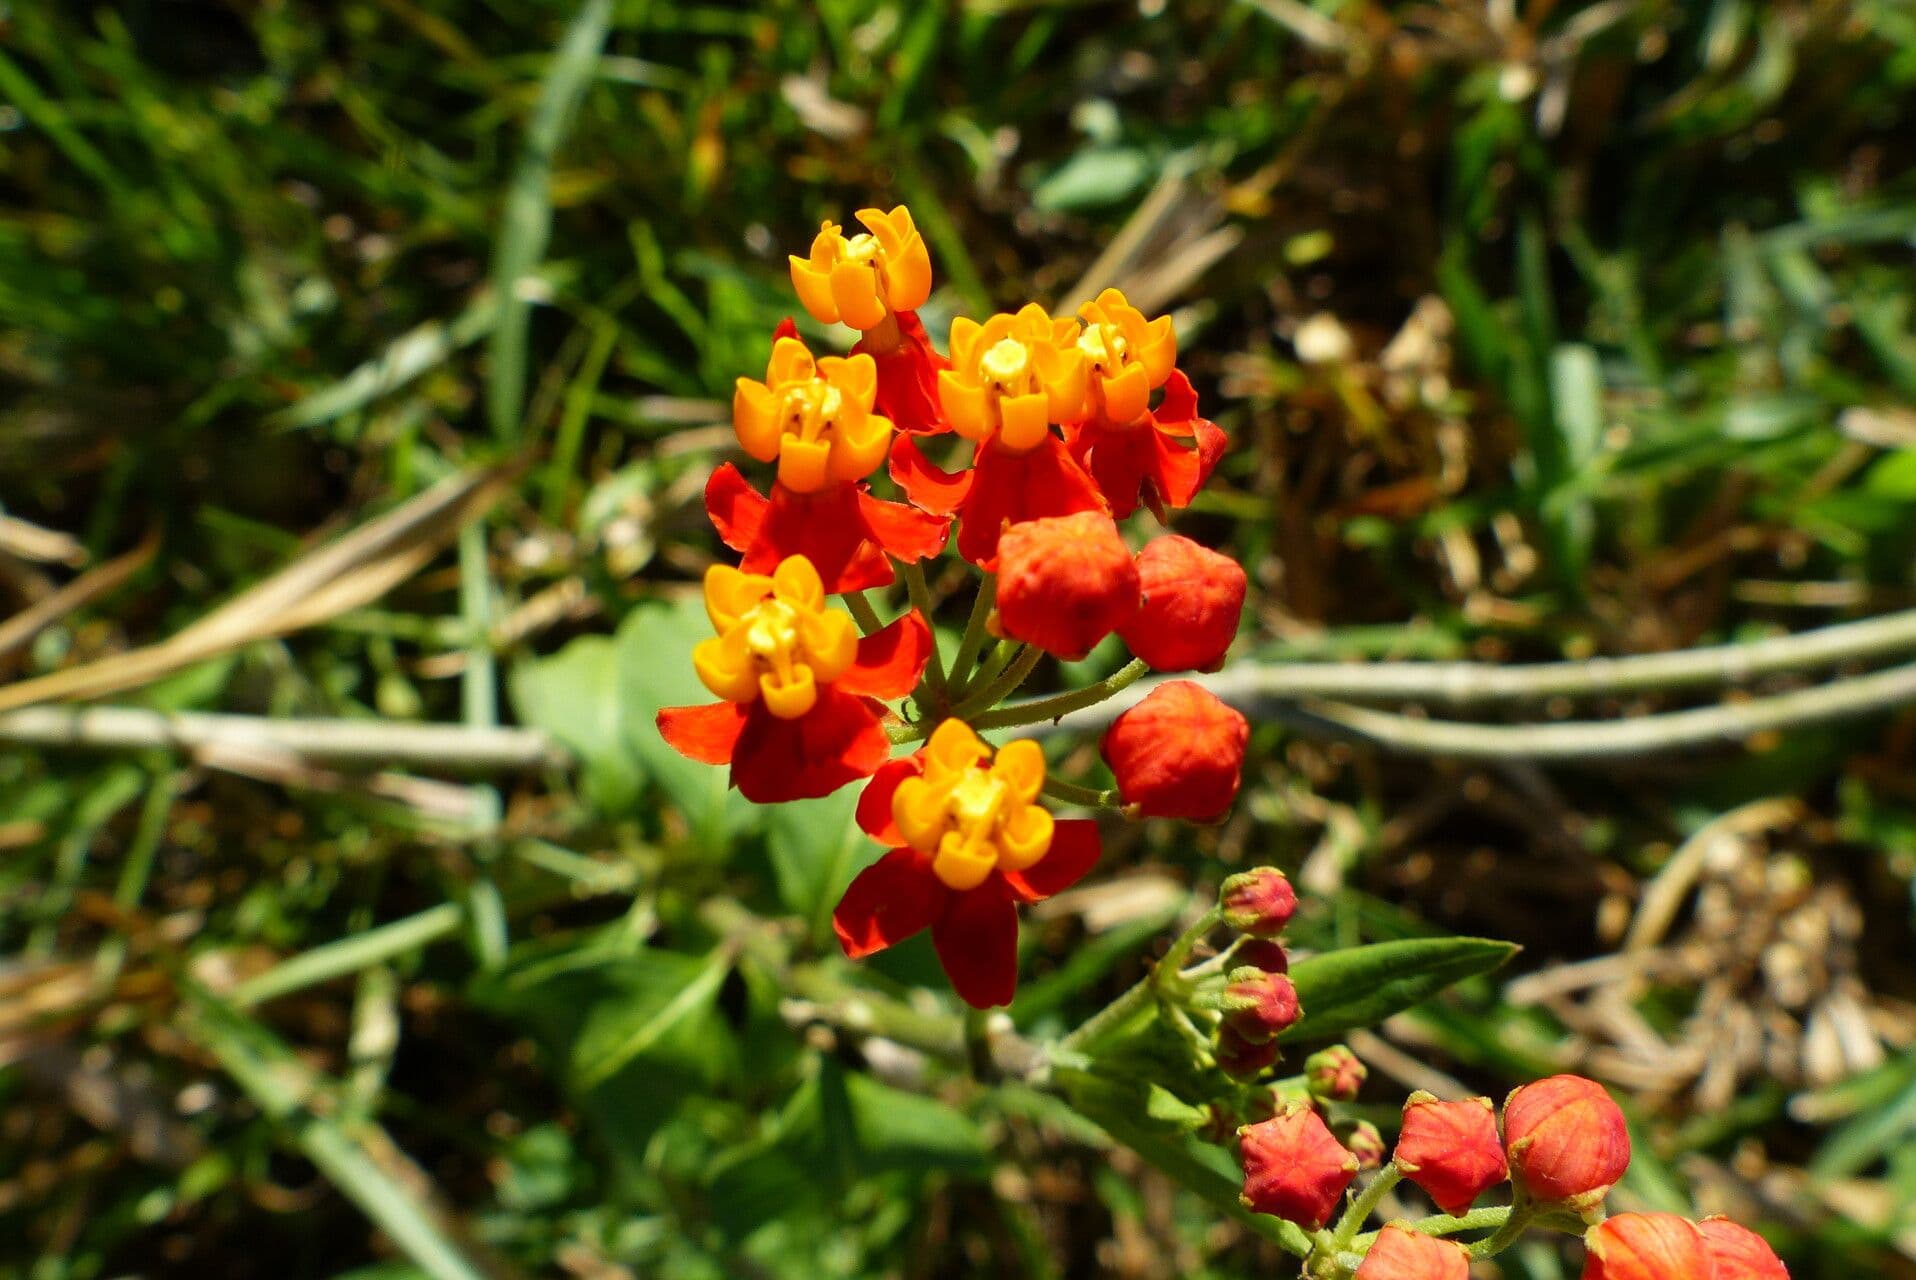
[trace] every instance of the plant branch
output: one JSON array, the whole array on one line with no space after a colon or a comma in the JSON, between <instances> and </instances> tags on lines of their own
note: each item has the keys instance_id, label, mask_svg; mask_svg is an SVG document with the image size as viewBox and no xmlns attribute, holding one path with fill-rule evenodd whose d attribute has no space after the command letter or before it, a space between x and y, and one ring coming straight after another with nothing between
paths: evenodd
<instances>
[{"instance_id":1,"label":"plant branch","mask_svg":"<svg viewBox=\"0 0 1916 1280\"><path fill-rule=\"evenodd\" d=\"M1112 697L1140 679L1148 669L1142 659L1135 659L1114 674L1089 686L1062 694L1026 701L983 713L972 719L973 727L980 730L1023 726L1058 720L1072 712L1091 707Z\"/></svg>"}]
</instances>

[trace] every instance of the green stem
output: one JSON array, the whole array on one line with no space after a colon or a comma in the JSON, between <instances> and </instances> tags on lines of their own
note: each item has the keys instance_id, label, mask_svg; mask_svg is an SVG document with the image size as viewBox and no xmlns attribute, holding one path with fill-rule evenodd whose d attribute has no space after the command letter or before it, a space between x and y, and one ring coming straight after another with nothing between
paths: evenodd
<instances>
[{"instance_id":1,"label":"green stem","mask_svg":"<svg viewBox=\"0 0 1916 1280\"><path fill-rule=\"evenodd\" d=\"M1382 1202L1385 1196L1401 1182L1404 1172L1393 1162L1384 1165L1351 1203L1336 1227L1333 1239L1333 1252L1341 1252L1349 1248L1357 1233Z\"/></svg>"},{"instance_id":2,"label":"green stem","mask_svg":"<svg viewBox=\"0 0 1916 1280\"><path fill-rule=\"evenodd\" d=\"M1491 1257L1513 1244L1532 1223L1537 1214L1536 1208L1519 1197L1519 1201L1511 1207L1505 1220L1492 1235L1469 1246L1472 1258Z\"/></svg>"},{"instance_id":3,"label":"green stem","mask_svg":"<svg viewBox=\"0 0 1916 1280\"><path fill-rule=\"evenodd\" d=\"M987 623L995 605L996 579L995 574L986 574L980 586L959 648L951 666L951 689L954 697L962 698L973 682L973 667L988 635Z\"/></svg>"},{"instance_id":4,"label":"green stem","mask_svg":"<svg viewBox=\"0 0 1916 1280\"><path fill-rule=\"evenodd\" d=\"M1215 927L1221 917L1221 908L1214 905L1172 942L1155 968L1150 980L1161 987L1169 984L1171 980L1166 974L1181 975L1185 964L1198 942Z\"/></svg>"},{"instance_id":5,"label":"green stem","mask_svg":"<svg viewBox=\"0 0 1916 1280\"><path fill-rule=\"evenodd\" d=\"M1101 702L1126 688L1144 675L1149 669L1142 659L1135 659L1111 676L1085 688L984 713L972 718L971 723L978 730L1014 727L1058 719L1069 713Z\"/></svg>"},{"instance_id":6,"label":"green stem","mask_svg":"<svg viewBox=\"0 0 1916 1280\"><path fill-rule=\"evenodd\" d=\"M1062 802L1090 808L1118 808L1119 798L1116 789L1098 790L1073 784L1048 776L1043 787L1043 794Z\"/></svg>"},{"instance_id":7,"label":"green stem","mask_svg":"<svg viewBox=\"0 0 1916 1280\"><path fill-rule=\"evenodd\" d=\"M1408 1228L1420 1234L1444 1237L1490 1228L1500 1228L1507 1220L1511 1211L1508 1206L1495 1206L1475 1210L1458 1217L1439 1214L1410 1223ZM1352 1246L1359 1251L1367 1250L1376 1238L1378 1232L1369 1232L1357 1235Z\"/></svg>"},{"instance_id":8,"label":"green stem","mask_svg":"<svg viewBox=\"0 0 1916 1280\"><path fill-rule=\"evenodd\" d=\"M913 609L919 613L931 634L931 651L923 677L925 687L932 695L935 702L941 705L947 701L948 680L932 619L934 608L922 567L916 562L905 563L901 562L899 566Z\"/></svg>"},{"instance_id":9,"label":"green stem","mask_svg":"<svg viewBox=\"0 0 1916 1280\"><path fill-rule=\"evenodd\" d=\"M842 598L846 606L864 635L870 635L882 628L883 624L862 591L843 592Z\"/></svg>"},{"instance_id":10,"label":"green stem","mask_svg":"<svg viewBox=\"0 0 1916 1280\"><path fill-rule=\"evenodd\" d=\"M1031 673L1045 654L1042 650L1033 646L1025 648L1009 666L994 678L987 677L981 670L978 682L984 686L964 699L960 713L984 712L994 707L1005 697L1016 690Z\"/></svg>"}]
</instances>

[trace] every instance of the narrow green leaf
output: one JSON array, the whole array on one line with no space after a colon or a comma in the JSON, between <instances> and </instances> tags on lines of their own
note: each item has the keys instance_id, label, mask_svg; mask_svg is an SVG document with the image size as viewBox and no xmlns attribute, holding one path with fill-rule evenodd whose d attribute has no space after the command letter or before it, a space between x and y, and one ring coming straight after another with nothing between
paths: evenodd
<instances>
[{"instance_id":1,"label":"narrow green leaf","mask_svg":"<svg viewBox=\"0 0 1916 1280\"><path fill-rule=\"evenodd\" d=\"M1390 941L1312 956L1295 964L1290 972L1304 1012L1303 1018L1280 1038L1286 1041L1325 1038L1378 1023L1391 1015L1418 1004L1456 982L1493 971L1519 950L1514 944L1488 939L1456 937Z\"/></svg>"}]
</instances>

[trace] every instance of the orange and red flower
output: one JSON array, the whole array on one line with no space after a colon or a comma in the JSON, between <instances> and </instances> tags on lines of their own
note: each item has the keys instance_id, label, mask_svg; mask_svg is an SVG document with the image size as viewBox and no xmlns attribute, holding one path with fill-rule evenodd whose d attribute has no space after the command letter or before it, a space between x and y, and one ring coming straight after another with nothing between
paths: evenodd
<instances>
[{"instance_id":1,"label":"orange and red flower","mask_svg":"<svg viewBox=\"0 0 1916 1280\"><path fill-rule=\"evenodd\" d=\"M880 768L890 751L878 699L901 698L915 686L932 650L930 629L916 611L862 639L848 614L828 609L819 572L800 555L783 560L769 577L718 565L707 571L704 587L706 609L718 636L695 647L692 661L702 683L722 701L709 705L667 708L657 715L661 734L679 753L702 763L730 766L732 782L749 801L771 803L823 796Z\"/></svg>"},{"instance_id":2,"label":"orange and red flower","mask_svg":"<svg viewBox=\"0 0 1916 1280\"><path fill-rule=\"evenodd\" d=\"M923 750L879 768L860 799L857 819L868 835L893 849L855 879L834 912L834 927L846 956L858 960L930 928L938 957L959 996L977 1009L1010 1003L1016 990L1017 903L1037 902L1075 884L1094 864L1101 850L1096 824L1089 820L1057 820L1036 802L1045 780L1045 760L1035 741L1013 741L995 753L961 720L946 720L934 731Z\"/></svg>"},{"instance_id":3,"label":"orange and red flower","mask_svg":"<svg viewBox=\"0 0 1916 1280\"><path fill-rule=\"evenodd\" d=\"M867 230L847 238L836 223L824 221L805 258L790 256L791 279L803 307L822 324L843 323L862 332L853 353L870 355L876 364L878 406L901 430L918 435L945 431L936 390L936 375L949 364L933 350L916 310L929 296L932 276L928 252L907 208L901 204L887 213L875 208L862 209L854 216Z\"/></svg>"},{"instance_id":4,"label":"orange and red flower","mask_svg":"<svg viewBox=\"0 0 1916 1280\"><path fill-rule=\"evenodd\" d=\"M873 497L861 481L883 461L893 436L893 423L874 411L877 370L871 355L814 358L787 321L776 334L764 382L739 377L733 403L734 429L745 452L758 461L777 464L777 476L768 498L753 488L733 464L724 464L713 473L705 492L707 511L725 542L743 554L742 570L765 575L790 555L803 555L819 572L828 594L888 585L895 577L886 553L908 563L939 554L948 536L948 519Z\"/></svg>"},{"instance_id":5,"label":"orange and red flower","mask_svg":"<svg viewBox=\"0 0 1916 1280\"><path fill-rule=\"evenodd\" d=\"M1117 517L1129 516L1142 501L1162 520L1165 509L1186 507L1208 478L1226 447L1224 432L1213 423L1198 416L1196 395L1188 379L1175 369L1177 344L1169 316L1148 321L1117 289L1108 289L1078 310L1084 326L1075 343L1089 365L1083 416L1064 429L1072 454L1089 469ZM1164 388L1163 402L1154 411L1150 406L1151 392Z\"/></svg>"},{"instance_id":6,"label":"orange and red flower","mask_svg":"<svg viewBox=\"0 0 1916 1280\"><path fill-rule=\"evenodd\" d=\"M938 374L939 399L950 428L976 445L973 468L955 475L931 464L908 437L896 440L891 455L891 475L917 505L929 511L960 516L958 547L963 557L989 570L995 563L998 539L1005 526L1039 518L1110 509L1101 491L1051 427L1081 417L1088 392L1088 363L1077 345L1079 326L1074 319L1054 319L1034 303L1016 313L996 315L982 325L964 318L954 319L951 334L952 367Z\"/></svg>"}]
</instances>

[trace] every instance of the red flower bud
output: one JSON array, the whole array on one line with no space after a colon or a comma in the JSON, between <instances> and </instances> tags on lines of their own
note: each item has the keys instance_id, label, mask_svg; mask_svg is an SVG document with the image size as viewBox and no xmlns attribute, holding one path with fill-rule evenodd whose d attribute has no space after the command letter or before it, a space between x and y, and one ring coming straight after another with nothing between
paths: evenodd
<instances>
[{"instance_id":1,"label":"red flower bud","mask_svg":"<svg viewBox=\"0 0 1916 1280\"><path fill-rule=\"evenodd\" d=\"M1519 1088L1508 1097L1504 1109L1505 1147L1513 1177L1536 1201L1561 1202L1578 1211L1598 1203L1626 1169L1632 1153L1626 1123L1619 1108L1601 1086L1589 1079L1561 1074Z\"/></svg>"},{"instance_id":2,"label":"red flower bud","mask_svg":"<svg viewBox=\"0 0 1916 1280\"><path fill-rule=\"evenodd\" d=\"M1259 867L1227 877L1221 887L1219 898L1223 922L1229 927L1257 938L1274 938L1282 932L1294 914L1297 903L1296 893L1287 876L1275 867Z\"/></svg>"},{"instance_id":3,"label":"red flower bud","mask_svg":"<svg viewBox=\"0 0 1916 1280\"><path fill-rule=\"evenodd\" d=\"M1135 559L1142 596L1139 611L1118 630L1133 653L1157 671L1216 670L1236 635L1247 588L1246 573L1237 562L1181 536L1167 535L1151 541Z\"/></svg>"},{"instance_id":4,"label":"red flower bud","mask_svg":"<svg viewBox=\"0 0 1916 1280\"><path fill-rule=\"evenodd\" d=\"M1713 1280L1790 1280L1787 1269L1765 1240L1753 1231L1723 1217L1709 1217L1697 1224L1714 1264Z\"/></svg>"},{"instance_id":5,"label":"red flower bud","mask_svg":"<svg viewBox=\"0 0 1916 1280\"><path fill-rule=\"evenodd\" d=\"M1711 1280L1713 1263L1704 1237L1696 1225L1672 1213L1627 1213L1610 1218L1589 1230L1585 1236L1587 1257L1582 1280Z\"/></svg>"},{"instance_id":6,"label":"red flower bud","mask_svg":"<svg viewBox=\"0 0 1916 1280\"><path fill-rule=\"evenodd\" d=\"M1101 755L1114 772L1123 804L1136 805L1144 816L1210 821L1227 811L1237 794L1249 732L1247 719L1198 685L1183 680L1163 684L1116 719L1101 741Z\"/></svg>"},{"instance_id":7,"label":"red flower bud","mask_svg":"<svg viewBox=\"0 0 1916 1280\"><path fill-rule=\"evenodd\" d=\"M1373 1170L1382 1167L1388 1149L1381 1134L1375 1125L1368 1121L1360 1120L1351 1125L1348 1132L1343 1136L1344 1145L1356 1156L1362 1169Z\"/></svg>"},{"instance_id":8,"label":"red flower bud","mask_svg":"<svg viewBox=\"0 0 1916 1280\"><path fill-rule=\"evenodd\" d=\"M1393 1223L1381 1231L1355 1274L1355 1280L1469 1280L1469 1254L1463 1246L1455 1242L1421 1234Z\"/></svg>"},{"instance_id":9,"label":"red flower bud","mask_svg":"<svg viewBox=\"0 0 1916 1280\"><path fill-rule=\"evenodd\" d=\"M1301 1014L1297 993L1289 977L1246 966L1232 971L1222 997L1221 1004L1225 1025L1249 1042L1267 1043L1297 1022Z\"/></svg>"},{"instance_id":10,"label":"red flower bud","mask_svg":"<svg viewBox=\"0 0 1916 1280\"><path fill-rule=\"evenodd\" d=\"M1396 1164L1448 1214L1461 1217L1483 1191L1507 1178L1508 1168L1499 1140L1494 1106L1487 1097L1445 1103L1420 1090L1405 1102L1403 1124L1395 1155Z\"/></svg>"},{"instance_id":11,"label":"red flower bud","mask_svg":"<svg viewBox=\"0 0 1916 1280\"><path fill-rule=\"evenodd\" d=\"M1132 618L1139 604L1138 571L1111 518L1099 510L1074 513L1009 525L998 542L997 620L1002 634L1071 661L1083 658L1098 642Z\"/></svg>"},{"instance_id":12,"label":"red flower bud","mask_svg":"<svg viewBox=\"0 0 1916 1280\"><path fill-rule=\"evenodd\" d=\"M1312 1095L1321 1099L1343 1102L1354 1101L1368 1076L1367 1069L1347 1045L1337 1044L1312 1054L1306 1059L1304 1071L1306 1086ZM1241 956L1243 948L1239 948L1237 956Z\"/></svg>"},{"instance_id":13,"label":"red flower bud","mask_svg":"<svg viewBox=\"0 0 1916 1280\"><path fill-rule=\"evenodd\" d=\"M1271 973L1288 973L1289 967L1288 954L1281 944L1271 939L1245 939L1231 955L1232 968L1250 966Z\"/></svg>"},{"instance_id":14,"label":"red flower bud","mask_svg":"<svg viewBox=\"0 0 1916 1280\"><path fill-rule=\"evenodd\" d=\"M1239 1079L1252 1079L1274 1063L1279 1055L1275 1040L1256 1041L1248 1040L1227 1023L1219 1027L1213 1052L1216 1065L1226 1074Z\"/></svg>"},{"instance_id":15,"label":"red flower bud","mask_svg":"<svg viewBox=\"0 0 1916 1280\"><path fill-rule=\"evenodd\" d=\"M1241 1202L1255 1212L1271 1214L1312 1231L1322 1227L1339 1204L1359 1168L1357 1157L1340 1145L1315 1111L1306 1104L1294 1103L1283 1108L1271 1119L1239 1130L1240 1152L1246 1178Z\"/></svg>"}]
</instances>

